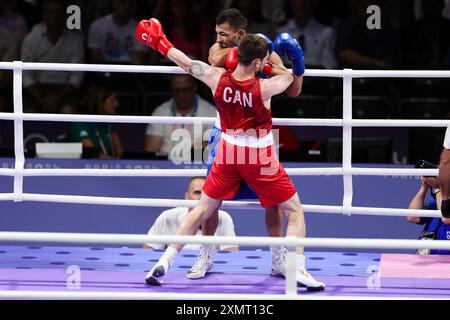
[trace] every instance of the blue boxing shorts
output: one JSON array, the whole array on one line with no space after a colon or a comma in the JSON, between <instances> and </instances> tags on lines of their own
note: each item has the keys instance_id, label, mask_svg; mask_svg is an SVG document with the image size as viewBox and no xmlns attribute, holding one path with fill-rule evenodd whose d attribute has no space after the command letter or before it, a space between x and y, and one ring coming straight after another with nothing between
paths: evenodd
<instances>
[{"instance_id":1,"label":"blue boxing shorts","mask_svg":"<svg viewBox=\"0 0 450 320\"><path fill-rule=\"evenodd\" d=\"M211 129L210 137L208 143L208 150L207 171L207 175L209 175L216 153L222 131L214 125L213 125ZM233 199L233 200L250 199L258 199L258 197L254 191L250 187L245 180L243 180Z\"/></svg>"}]
</instances>

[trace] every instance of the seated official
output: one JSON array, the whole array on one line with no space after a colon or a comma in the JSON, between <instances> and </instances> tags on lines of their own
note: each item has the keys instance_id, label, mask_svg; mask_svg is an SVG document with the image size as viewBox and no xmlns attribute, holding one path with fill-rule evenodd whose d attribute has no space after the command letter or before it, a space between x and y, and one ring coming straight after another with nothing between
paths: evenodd
<instances>
[{"instance_id":1,"label":"seated official","mask_svg":"<svg viewBox=\"0 0 450 320\"><path fill-rule=\"evenodd\" d=\"M171 160L181 157L185 141L188 145L188 150L205 147L207 142L204 138L209 136L210 125L199 123L198 125L188 124L160 124L154 123L148 125L146 132L145 147L145 152L154 152L167 154ZM191 75L182 74L171 76L170 80L173 97L156 108L151 116L196 117L216 117L216 108L197 94L197 84L195 79Z\"/></svg>"},{"instance_id":2,"label":"seated official","mask_svg":"<svg viewBox=\"0 0 450 320\"><path fill-rule=\"evenodd\" d=\"M178 227L185 215L189 213L194 208L179 207L171 209L165 211L160 214L150 229L147 235L175 235ZM226 211L219 210L219 220L215 235L218 236L236 236L233 221L230 215ZM201 195L202 189L205 182L205 177L194 177L190 179L187 192L185 194L185 200L199 200ZM143 246L146 248L155 249L166 248L168 244L154 243L148 243ZM238 246L223 244L215 248L221 250L238 250ZM200 244L187 244L183 249L190 250L200 250L201 246ZM199 229L196 235L201 235L201 229Z\"/></svg>"}]
</instances>

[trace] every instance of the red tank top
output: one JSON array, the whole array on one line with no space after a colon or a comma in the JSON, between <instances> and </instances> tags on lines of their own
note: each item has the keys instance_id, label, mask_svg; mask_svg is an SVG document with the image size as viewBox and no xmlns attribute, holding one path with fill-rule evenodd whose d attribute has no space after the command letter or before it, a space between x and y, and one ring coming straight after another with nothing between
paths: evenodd
<instances>
[{"instance_id":1,"label":"red tank top","mask_svg":"<svg viewBox=\"0 0 450 320\"><path fill-rule=\"evenodd\" d=\"M221 77L214 95L214 99L220 116L221 128L223 132L227 133L227 130L234 130L233 134L255 136L255 131L258 138L266 136L272 130L272 121L271 110L265 107L261 95L260 79L254 78L242 81L236 80L230 71L226 71Z\"/></svg>"}]
</instances>

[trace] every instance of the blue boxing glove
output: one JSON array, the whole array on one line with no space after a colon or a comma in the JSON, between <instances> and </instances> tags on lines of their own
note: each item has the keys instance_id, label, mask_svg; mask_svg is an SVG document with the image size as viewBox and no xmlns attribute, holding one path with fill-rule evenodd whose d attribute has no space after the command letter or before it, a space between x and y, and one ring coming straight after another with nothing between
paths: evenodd
<instances>
[{"instance_id":1,"label":"blue boxing glove","mask_svg":"<svg viewBox=\"0 0 450 320\"><path fill-rule=\"evenodd\" d=\"M296 39L287 33L281 33L276 37L274 44L274 49L277 54L282 57L286 54L289 60L291 61L292 65L293 74L296 76L302 76L305 70L304 57L303 51Z\"/></svg>"},{"instance_id":2,"label":"blue boxing glove","mask_svg":"<svg viewBox=\"0 0 450 320\"><path fill-rule=\"evenodd\" d=\"M266 41L268 44L269 55L271 55L274 50L274 44L270 38L269 38L265 35L261 33L257 33L256 35L261 37L266 40Z\"/></svg>"}]
</instances>

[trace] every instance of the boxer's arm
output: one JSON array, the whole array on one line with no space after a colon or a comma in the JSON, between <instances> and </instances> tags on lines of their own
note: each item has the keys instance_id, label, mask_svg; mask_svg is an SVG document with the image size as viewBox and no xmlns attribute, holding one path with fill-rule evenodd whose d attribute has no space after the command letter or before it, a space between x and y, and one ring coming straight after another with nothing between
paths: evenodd
<instances>
[{"instance_id":1,"label":"boxer's arm","mask_svg":"<svg viewBox=\"0 0 450 320\"><path fill-rule=\"evenodd\" d=\"M292 97L296 97L300 95L302 89L303 77L304 76L294 76L294 80L290 86L286 89L285 93L290 96ZM278 70L279 72L282 67L285 69L283 62L280 56L274 51L272 53L269 58L269 62L273 64L274 66L278 66L280 68L278 69L274 68L272 72L273 75L279 75Z\"/></svg>"},{"instance_id":2,"label":"boxer's arm","mask_svg":"<svg viewBox=\"0 0 450 320\"><path fill-rule=\"evenodd\" d=\"M216 67L212 67L204 62L197 60L192 60L185 54L181 51L175 48L171 48L168 52L167 58L199 80L203 82L210 87L214 93L220 78L221 74L226 71L225 69Z\"/></svg>"},{"instance_id":3,"label":"boxer's arm","mask_svg":"<svg viewBox=\"0 0 450 320\"><path fill-rule=\"evenodd\" d=\"M193 60L181 51L175 48L173 44L169 41L163 31L163 28L160 22L154 18L147 20L140 20L136 29L136 39L141 43L152 48L152 49L157 50L173 62L196 78L208 85L214 92L216 88L221 75L226 70L219 68L213 67L201 61Z\"/></svg>"},{"instance_id":4,"label":"boxer's arm","mask_svg":"<svg viewBox=\"0 0 450 320\"><path fill-rule=\"evenodd\" d=\"M286 33L282 33L275 38L274 48L276 53L280 56L287 55L292 64L292 69L294 77L294 80L291 85L285 92L290 96L298 96L301 92L303 81L303 75L305 67L304 64L304 55L300 45L290 34Z\"/></svg>"},{"instance_id":5,"label":"boxer's arm","mask_svg":"<svg viewBox=\"0 0 450 320\"><path fill-rule=\"evenodd\" d=\"M217 43L216 43L210 48L209 52L208 61L211 66L216 67L224 67L225 65L227 55L231 48L223 48Z\"/></svg>"},{"instance_id":6,"label":"boxer's arm","mask_svg":"<svg viewBox=\"0 0 450 320\"><path fill-rule=\"evenodd\" d=\"M281 74L268 79L261 80L261 94L263 101L267 101L273 96L281 93L285 91L291 84L295 77L289 72L285 72Z\"/></svg>"},{"instance_id":7,"label":"boxer's arm","mask_svg":"<svg viewBox=\"0 0 450 320\"><path fill-rule=\"evenodd\" d=\"M136 27L136 39L141 43L155 50L157 50L163 55L196 78L203 82L211 88L211 90L215 91L221 75L226 70L213 67L201 61L193 60L179 50L169 41L164 33L161 23L156 18L151 18L148 20L141 20Z\"/></svg>"},{"instance_id":8,"label":"boxer's arm","mask_svg":"<svg viewBox=\"0 0 450 320\"><path fill-rule=\"evenodd\" d=\"M292 97L296 97L300 95L302 88L303 80L303 76L294 76L294 80L290 86L285 90L286 94Z\"/></svg>"},{"instance_id":9,"label":"boxer's arm","mask_svg":"<svg viewBox=\"0 0 450 320\"><path fill-rule=\"evenodd\" d=\"M284 66L283 62L280 56L274 51L270 54L268 61L273 64L276 65L282 65Z\"/></svg>"},{"instance_id":10,"label":"boxer's arm","mask_svg":"<svg viewBox=\"0 0 450 320\"><path fill-rule=\"evenodd\" d=\"M303 80L303 76L298 76L292 75L294 76L294 80L290 86L285 90L285 93L290 96L295 97L299 96L301 92ZM273 65L272 74L272 76L278 75L282 74L286 72L291 72L282 64L280 65Z\"/></svg>"}]
</instances>

